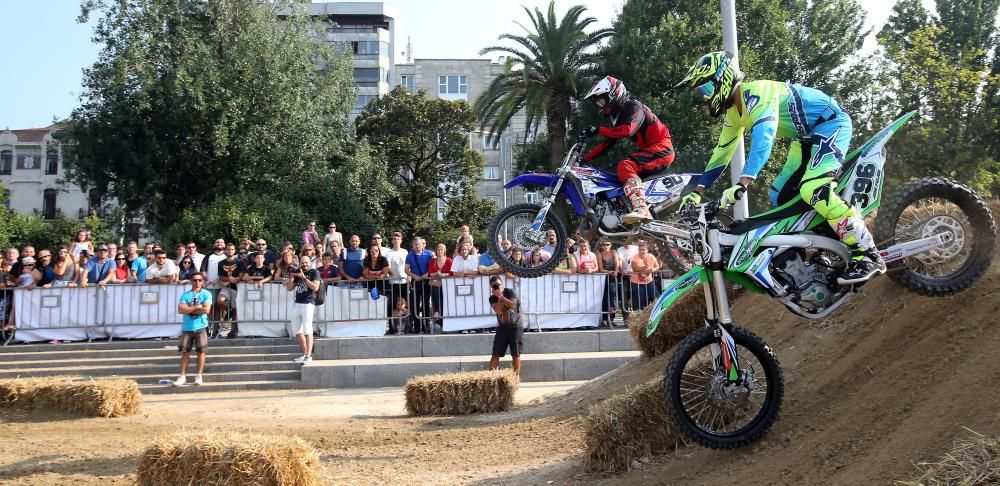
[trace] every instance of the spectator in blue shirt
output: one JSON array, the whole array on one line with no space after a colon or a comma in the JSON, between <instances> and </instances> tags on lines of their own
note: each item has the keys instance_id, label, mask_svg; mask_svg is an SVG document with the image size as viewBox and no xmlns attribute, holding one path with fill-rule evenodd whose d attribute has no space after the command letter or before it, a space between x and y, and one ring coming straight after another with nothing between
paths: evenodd
<instances>
[{"instance_id":1,"label":"spectator in blue shirt","mask_svg":"<svg viewBox=\"0 0 1000 486\"><path fill-rule=\"evenodd\" d=\"M149 262L145 256L139 256L132 261L130 273L130 280L137 283L143 283L146 279L146 272Z\"/></svg>"},{"instance_id":2,"label":"spectator in blue shirt","mask_svg":"<svg viewBox=\"0 0 1000 486\"><path fill-rule=\"evenodd\" d=\"M431 290L429 284L428 275L430 262L433 257L433 253L426 249L426 242L424 238L417 236L412 241L412 251L406 256L405 273L411 278L410 307L410 322L406 329L406 333L430 332L430 322L426 320L421 321L418 317L424 317L428 318L432 316L431 301Z\"/></svg>"},{"instance_id":3,"label":"spectator in blue shirt","mask_svg":"<svg viewBox=\"0 0 1000 486\"><path fill-rule=\"evenodd\" d=\"M108 258L109 251L106 245L101 245L98 249L96 258L90 257L86 265L82 266L81 287L85 287L89 284L93 284L106 285L114 276L115 263L112 259ZM85 250L81 250L81 257L82 255Z\"/></svg>"},{"instance_id":4,"label":"spectator in blue shirt","mask_svg":"<svg viewBox=\"0 0 1000 486\"><path fill-rule=\"evenodd\" d=\"M178 305L178 313L182 315L182 325L178 348L181 353L181 360L180 375L172 385L177 386L186 385L186 373L190 358L190 352L194 349L197 354L197 365L194 385L201 385L203 381L202 375L205 364L205 351L207 347L208 339L207 334L208 318L213 302L213 295L203 288L206 277L200 273L194 273L191 279L192 288L181 295Z\"/></svg>"},{"instance_id":5,"label":"spectator in blue shirt","mask_svg":"<svg viewBox=\"0 0 1000 486\"><path fill-rule=\"evenodd\" d=\"M346 250L344 258L340 266L344 279L349 282L354 282L360 279L363 273L363 263L367 255L365 250L360 247L360 237L357 235L351 235L348 248Z\"/></svg>"}]
</instances>

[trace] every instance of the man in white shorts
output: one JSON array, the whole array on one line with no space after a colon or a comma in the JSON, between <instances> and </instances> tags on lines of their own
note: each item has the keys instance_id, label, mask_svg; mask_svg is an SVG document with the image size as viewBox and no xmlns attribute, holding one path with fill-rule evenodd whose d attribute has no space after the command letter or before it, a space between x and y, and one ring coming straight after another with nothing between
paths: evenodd
<instances>
[{"instance_id":1,"label":"man in white shorts","mask_svg":"<svg viewBox=\"0 0 1000 486\"><path fill-rule=\"evenodd\" d=\"M289 335L294 336L303 351L303 355L295 359L295 363L307 363L312 361L313 335L313 318L316 292L319 288L321 279L319 271L311 268L311 262L309 256L302 256L298 268L290 268L289 275L284 282L287 290L294 293L294 302L289 309L288 315L290 322Z\"/></svg>"}]
</instances>

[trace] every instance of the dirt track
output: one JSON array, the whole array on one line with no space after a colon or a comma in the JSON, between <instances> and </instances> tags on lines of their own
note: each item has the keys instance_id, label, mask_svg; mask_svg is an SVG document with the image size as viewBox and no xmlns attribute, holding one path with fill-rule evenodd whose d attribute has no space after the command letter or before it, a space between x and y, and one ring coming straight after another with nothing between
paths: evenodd
<instances>
[{"instance_id":1,"label":"dirt track","mask_svg":"<svg viewBox=\"0 0 1000 486\"><path fill-rule=\"evenodd\" d=\"M635 483L708 484L885 484L914 475L913 462L937 457L948 449L954 438L971 435L964 427L987 435L1000 435L1000 332L1000 264L994 264L987 276L973 288L950 298L930 298L913 295L884 278L870 284L863 293L826 320L808 321L794 316L772 301L756 295L741 298L732 315L772 344L786 372L786 398L780 418L762 442L747 449L727 453L691 447L654 459L637 470L616 476L578 473L582 432L579 417L590 403L663 373L663 359L630 365L580 387L504 414L444 419L411 419L366 403L363 412L347 417L303 411L294 400L256 401L258 409L248 410L242 399L187 396L183 408L171 403L151 404L145 416L111 420L70 418L47 415L0 415L0 484L109 484L130 482L138 451L155 436L170 432L180 425L205 424L235 429L301 435L321 451L331 484L547 484ZM226 414L238 402L241 413ZM373 402L400 398L372 397Z\"/></svg>"}]
</instances>

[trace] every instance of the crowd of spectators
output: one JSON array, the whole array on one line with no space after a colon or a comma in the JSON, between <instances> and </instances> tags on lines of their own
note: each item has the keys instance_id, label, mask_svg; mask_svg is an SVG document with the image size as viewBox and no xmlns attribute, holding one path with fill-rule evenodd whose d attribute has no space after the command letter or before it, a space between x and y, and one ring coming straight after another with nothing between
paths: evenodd
<instances>
[{"instance_id":1,"label":"crowd of spectators","mask_svg":"<svg viewBox=\"0 0 1000 486\"><path fill-rule=\"evenodd\" d=\"M424 237L413 237L407 250L401 232L391 233L387 246L378 232L363 247L361 235L351 234L346 241L333 222L325 235L318 234L315 222L310 222L298 242L284 241L279 252L271 251L266 240L242 238L238 243L215 239L210 253L202 254L193 240L177 246L172 256L157 243L146 243L142 251L134 240L121 248L113 242L93 244L88 231L80 230L68 245L36 250L32 245L7 249L0 264L0 289L102 286L127 283L188 285L196 273L204 274L204 288L213 294L212 321L235 321L236 284L246 281L259 287L268 282L282 282L298 269L301 258L306 258L328 286L344 281L347 285L367 287L373 298L388 296L389 333L428 333L440 320L443 299L441 277L498 276L504 272L482 245L476 245L467 225L452 246L437 241L431 252ZM661 264L645 240L613 249L610 242L603 241L593 250L587 241L567 240L567 251L552 272L556 274L606 274L607 281L602 305L604 326L612 327L615 312L643 308L657 298ZM525 261L534 266L545 262L555 253L556 233L549 230L546 245L529 249L513 246L509 240L499 240L499 248L514 262ZM0 320L7 330L16 327L9 292L0 290ZM234 337L239 330L234 323L228 337Z\"/></svg>"}]
</instances>

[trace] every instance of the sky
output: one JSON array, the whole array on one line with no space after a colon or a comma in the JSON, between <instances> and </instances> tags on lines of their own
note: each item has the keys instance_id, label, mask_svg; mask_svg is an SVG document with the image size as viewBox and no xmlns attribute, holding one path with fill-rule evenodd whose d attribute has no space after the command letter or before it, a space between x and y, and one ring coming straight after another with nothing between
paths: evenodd
<instances>
[{"instance_id":1,"label":"sky","mask_svg":"<svg viewBox=\"0 0 1000 486\"><path fill-rule=\"evenodd\" d=\"M7 68L0 77L0 129L18 129L48 126L53 120L67 117L78 102L81 91L82 71L97 59L99 47L91 42L93 24L77 24L80 0L0 0L0 45L6 46ZM412 44L414 58L483 58L478 53L481 48L496 44L499 34L523 32L514 22L530 25L530 21L521 6L546 10L549 0L385 0L386 4L395 9L399 16L396 52L405 51L408 36ZM586 6L590 15L598 19L595 28L609 27L625 0L555 0L557 16L571 5L580 4ZM895 0L860 2L868 11L868 26L881 26L888 17Z\"/></svg>"}]
</instances>

